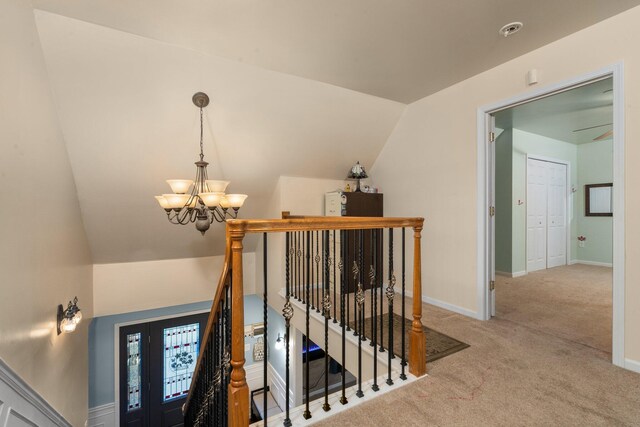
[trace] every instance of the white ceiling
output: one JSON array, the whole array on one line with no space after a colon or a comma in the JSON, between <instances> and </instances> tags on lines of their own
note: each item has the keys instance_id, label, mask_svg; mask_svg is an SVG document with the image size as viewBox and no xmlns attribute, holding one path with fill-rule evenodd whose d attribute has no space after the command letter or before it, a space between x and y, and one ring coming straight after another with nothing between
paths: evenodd
<instances>
[{"instance_id":1,"label":"white ceiling","mask_svg":"<svg viewBox=\"0 0 640 427\"><path fill-rule=\"evenodd\" d=\"M230 191L250 194L241 217L262 217L279 175L341 179L355 160L371 167L408 103L640 3L640 0L538 0L463 0L451 1L421 0L284 1L156 0L33 0L41 43L77 187L84 222L95 264L215 255L223 252L223 227L215 224L204 238L191 226L171 226L152 196L169 191L165 178L193 178L198 149L198 114L190 99L197 90L208 93L212 101L206 111L205 152L210 178L231 179ZM501 24L522 19L526 28L507 40L496 33Z\"/></svg>"},{"instance_id":2,"label":"white ceiling","mask_svg":"<svg viewBox=\"0 0 640 427\"><path fill-rule=\"evenodd\" d=\"M37 8L175 45L290 74L299 76L406 103L414 101L639 4L640 0L383 0L179 0L32 0ZM501 26L516 19L525 23L522 31L506 39L497 33Z\"/></svg>"},{"instance_id":3,"label":"white ceiling","mask_svg":"<svg viewBox=\"0 0 640 427\"><path fill-rule=\"evenodd\" d=\"M209 94L212 103L205 110L205 159L210 162L208 177L232 180L227 191L248 194L249 198L241 212L243 218L260 217L280 175L343 179L356 159L365 165L372 165L406 105L330 85L203 54L164 43L49 13L37 11L36 19L61 123L75 179L85 226L95 263L104 263L203 256L223 253L224 226L214 224L204 238L191 226L170 225L152 196L171 191L165 179L194 178L198 152L199 124L198 110L191 102L191 95L199 90Z\"/></svg>"},{"instance_id":4,"label":"white ceiling","mask_svg":"<svg viewBox=\"0 0 640 427\"><path fill-rule=\"evenodd\" d=\"M604 80L502 111L496 114L496 126L502 129L514 128L566 142L580 144L592 142L596 138L613 129L613 105L612 78Z\"/></svg>"}]
</instances>

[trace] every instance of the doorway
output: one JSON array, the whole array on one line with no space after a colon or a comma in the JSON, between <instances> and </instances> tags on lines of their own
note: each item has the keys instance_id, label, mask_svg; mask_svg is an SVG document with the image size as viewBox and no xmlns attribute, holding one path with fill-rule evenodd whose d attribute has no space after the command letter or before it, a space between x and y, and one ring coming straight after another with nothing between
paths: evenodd
<instances>
[{"instance_id":1,"label":"doorway","mask_svg":"<svg viewBox=\"0 0 640 427\"><path fill-rule=\"evenodd\" d=\"M613 178L613 193L612 202L614 214L612 220L613 228L612 249L612 325L611 329L612 341L612 362L619 366L624 366L624 116L622 64L617 64L598 71L497 103L478 108L478 296L479 305L482 309L479 317L486 320L495 315L496 239L495 216L499 215L496 206L496 187L500 182L494 168L496 160L495 144L492 143L494 132L492 127L494 114L516 106L525 104L607 79L611 79L612 85L611 89L613 118L611 125ZM514 275L527 274L527 259ZM519 200L514 196L513 205L525 209L525 199ZM567 250L566 261L569 265L573 261L572 250ZM572 235L569 247L573 248L573 239L580 236ZM573 193L579 189L572 185L569 190ZM568 206L567 216L571 216L572 206ZM547 267L550 259L546 257ZM569 218L569 227L573 226ZM568 203L572 203L571 197Z\"/></svg>"},{"instance_id":2,"label":"doorway","mask_svg":"<svg viewBox=\"0 0 640 427\"><path fill-rule=\"evenodd\" d=\"M199 354L199 346L207 323L208 313L198 314L119 327L119 409L121 426L137 425L142 427L155 426L167 427L183 425L182 406L190 388L191 380Z\"/></svg>"}]
</instances>

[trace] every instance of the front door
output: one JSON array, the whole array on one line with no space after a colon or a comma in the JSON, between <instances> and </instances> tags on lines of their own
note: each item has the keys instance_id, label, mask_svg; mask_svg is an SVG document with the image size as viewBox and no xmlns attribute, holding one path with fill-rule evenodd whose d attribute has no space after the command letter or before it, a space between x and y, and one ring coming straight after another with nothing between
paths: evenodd
<instances>
[{"instance_id":1,"label":"front door","mask_svg":"<svg viewBox=\"0 0 640 427\"><path fill-rule=\"evenodd\" d=\"M200 314L128 326L120 328L120 426L159 427L183 426L183 419L181 408L188 393L199 352L200 344L209 313Z\"/></svg>"}]
</instances>

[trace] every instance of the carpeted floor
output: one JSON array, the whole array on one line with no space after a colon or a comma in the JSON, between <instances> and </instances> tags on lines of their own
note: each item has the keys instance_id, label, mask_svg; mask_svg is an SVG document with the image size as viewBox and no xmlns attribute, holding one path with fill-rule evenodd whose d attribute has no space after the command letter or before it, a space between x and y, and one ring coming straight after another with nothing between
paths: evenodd
<instances>
[{"instance_id":1,"label":"carpeted floor","mask_svg":"<svg viewBox=\"0 0 640 427\"><path fill-rule=\"evenodd\" d=\"M640 426L640 375L614 366L608 360L608 353L504 318L497 318L490 321L479 321L425 304L423 324L470 344L469 348L428 364L428 376L395 391L384 395L316 424L320 426L363 426L372 425L419 426Z\"/></svg>"},{"instance_id":2,"label":"carpeted floor","mask_svg":"<svg viewBox=\"0 0 640 427\"><path fill-rule=\"evenodd\" d=\"M537 271L518 278L496 277L496 317L601 350L610 356L612 344L612 268L575 264L573 265Z\"/></svg>"}]
</instances>

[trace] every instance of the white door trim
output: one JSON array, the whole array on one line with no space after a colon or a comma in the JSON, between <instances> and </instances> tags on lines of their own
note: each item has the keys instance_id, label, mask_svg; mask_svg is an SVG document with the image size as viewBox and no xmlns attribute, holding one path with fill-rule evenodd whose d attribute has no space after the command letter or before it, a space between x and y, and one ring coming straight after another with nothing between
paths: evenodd
<instances>
[{"instance_id":1,"label":"white door trim","mask_svg":"<svg viewBox=\"0 0 640 427\"><path fill-rule=\"evenodd\" d=\"M592 72L522 94L491 104L479 107L477 111L477 262L477 302L479 318L487 321L490 317L489 293L490 255L490 231L488 210L489 204L489 175L490 171L489 158L491 147L488 141L489 124L488 119L490 114L518 105L607 78L613 77L613 105L614 127L613 150L614 164L614 176L613 257L613 323L612 362L618 366L625 367L624 350L625 259L624 208L624 144L625 140L624 109L624 62L619 62Z\"/></svg>"},{"instance_id":2,"label":"white door trim","mask_svg":"<svg viewBox=\"0 0 640 427\"><path fill-rule=\"evenodd\" d=\"M115 396L114 400L115 408L115 425L120 426L120 402L119 400L120 396L119 389L120 385L119 380L119 363L120 351L119 342L120 328L126 326L163 320L171 319L188 316L205 313L209 313L210 309L202 309L204 310L199 310L167 315L122 322L114 324L114 392Z\"/></svg>"},{"instance_id":3,"label":"white door trim","mask_svg":"<svg viewBox=\"0 0 640 427\"><path fill-rule=\"evenodd\" d=\"M541 155L527 153L526 157L525 176L528 176L528 160L531 159L554 163L566 165L566 184L565 191L566 189L565 198L566 210L565 214L566 228L566 265L569 265L571 259L571 224L573 220L571 217L571 211L573 208L573 202L571 198L572 193L571 190L572 187L571 182L571 165L569 161ZM527 186L525 186L525 204L528 201ZM525 233L525 253L527 253L527 238ZM525 222L525 228L526 226L526 220Z\"/></svg>"}]
</instances>

